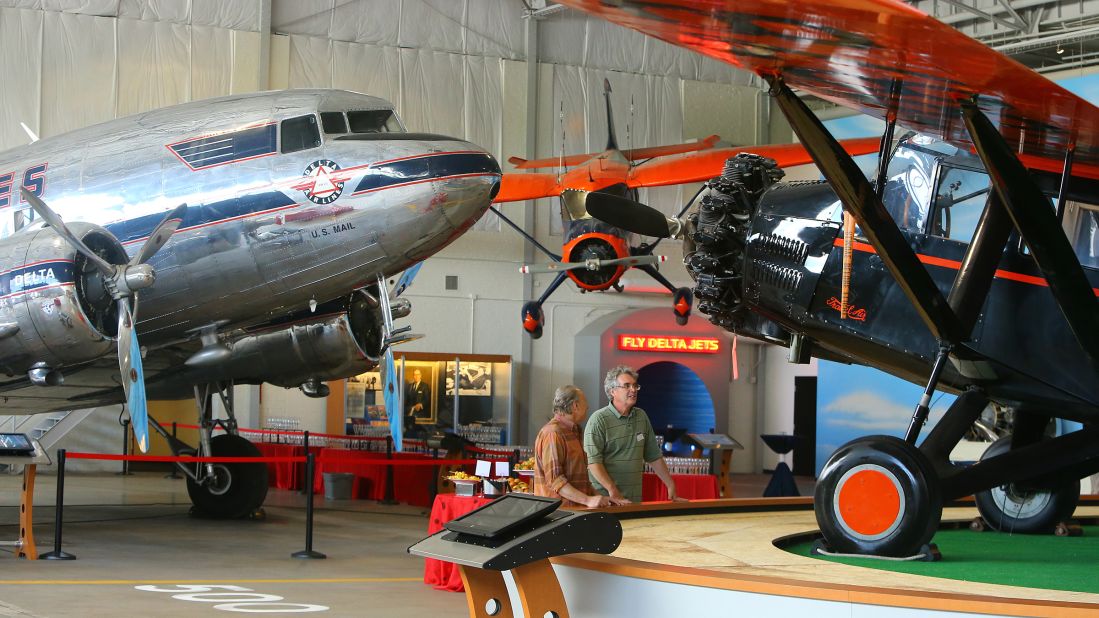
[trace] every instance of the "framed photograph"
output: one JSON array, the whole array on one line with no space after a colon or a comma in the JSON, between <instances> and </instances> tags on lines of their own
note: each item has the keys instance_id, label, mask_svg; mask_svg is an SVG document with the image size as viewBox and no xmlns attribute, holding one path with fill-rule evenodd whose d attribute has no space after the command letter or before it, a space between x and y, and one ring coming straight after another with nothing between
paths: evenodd
<instances>
[{"instance_id":1,"label":"framed photograph","mask_svg":"<svg viewBox=\"0 0 1099 618\"><path fill-rule=\"evenodd\" d=\"M434 362L412 361L406 361L404 365L404 413L406 417L411 416L417 424L435 424L437 420L437 395L436 388L438 363Z\"/></svg>"},{"instance_id":2,"label":"framed photograph","mask_svg":"<svg viewBox=\"0 0 1099 618\"><path fill-rule=\"evenodd\" d=\"M492 396L492 364L487 362L461 361L459 365L458 386L458 395L463 396ZM454 362L446 362L446 383L448 396L454 396Z\"/></svg>"}]
</instances>

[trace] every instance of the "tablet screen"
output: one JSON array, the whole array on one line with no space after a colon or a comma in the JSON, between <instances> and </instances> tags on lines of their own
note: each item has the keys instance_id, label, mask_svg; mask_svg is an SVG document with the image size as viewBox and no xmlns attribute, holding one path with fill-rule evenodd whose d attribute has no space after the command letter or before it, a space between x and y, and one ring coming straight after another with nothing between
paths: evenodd
<instances>
[{"instance_id":1,"label":"tablet screen","mask_svg":"<svg viewBox=\"0 0 1099 618\"><path fill-rule=\"evenodd\" d=\"M452 531L483 537L495 537L526 522L542 517L557 509L561 502L559 499L548 498L523 494L506 494L491 503L445 524L445 528Z\"/></svg>"}]
</instances>

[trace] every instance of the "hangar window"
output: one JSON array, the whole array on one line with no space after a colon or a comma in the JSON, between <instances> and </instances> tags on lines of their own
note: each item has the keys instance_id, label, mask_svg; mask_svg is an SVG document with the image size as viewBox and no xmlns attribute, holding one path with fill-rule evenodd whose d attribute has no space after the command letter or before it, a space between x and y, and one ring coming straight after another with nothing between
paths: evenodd
<instances>
[{"instance_id":1,"label":"hangar window","mask_svg":"<svg viewBox=\"0 0 1099 618\"><path fill-rule=\"evenodd\" d=\"M351 133L370 133L403 132L402 126L393 110L382 109L380 110L359 110L346 112L350 127Z\"/></svg>"},{"instance_id":2,"label":"hangar window","mask_svg":"<svg viewBox=\"0 0 1099 618\"><path fill-rule=\"evenodd\" d=\"M940 169L938 186L934 196L935 204L934 216L931 225L931 234L968 243L972 238L990 193L990 179L983 171L943 165Z\"/></svg>"},{"instance_id":3,"label":"hangar window","mask_svg":"<svg viewBox=\"0 0 1099 618\"><path fill-rule=\"evenodd\" d=\"M322 127L325 134L344 134L348 132L347 123L343 112L320 112Z\"/></svg>"},{"instance_id":4,"label":"hangar window","mask_svg":"<svg viewBox=\"0 0 1099 618\"><path fill-rule=\"evenodd\" d=\"M311 114L281 121L281 152L285 154L321 146L321 141L316 118Z\"/></svg>"}]
</instances>

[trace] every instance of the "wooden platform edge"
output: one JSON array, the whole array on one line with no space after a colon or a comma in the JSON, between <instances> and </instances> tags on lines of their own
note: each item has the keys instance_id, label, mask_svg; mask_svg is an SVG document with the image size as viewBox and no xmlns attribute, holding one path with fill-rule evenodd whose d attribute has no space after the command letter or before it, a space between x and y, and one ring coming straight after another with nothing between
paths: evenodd
<instances>
[{"instance_id":1,"label":"wooden platform edge","mask_svg":"<svg viewBox=\"0 0 1099 618\"><path fill-rule=\"evenodd\" d=\"M916 609L1042 618L1047 617L1095 617L1099 611L1097 604L1025 599L898 589L817 582L787 578L726 573L698 568L668 565L594 554L575 554L550 559L553 564L594 571L625 577L742 592L830 601Z\"/></svg>"}]
</instances>

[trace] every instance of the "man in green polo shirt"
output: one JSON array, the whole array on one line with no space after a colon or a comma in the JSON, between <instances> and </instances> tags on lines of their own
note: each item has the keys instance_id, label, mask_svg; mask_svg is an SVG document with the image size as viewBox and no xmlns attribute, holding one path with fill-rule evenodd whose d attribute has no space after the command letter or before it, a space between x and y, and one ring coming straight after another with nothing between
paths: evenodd
<instances>
[{"instance_id":1,"label":"man in green polo shirt","mask_svg":"<svg viewBox=\"0 0 1099 618\"><path fill-rule=\"evenodd\" d=\"M649 463L668 490L669 499L678 501L675 484L662 456L651 424L645 412L636 406L639 389L638 374L629 366L617 366L607 373L604 384L605 391L610 399L610 404L591 414L584 433L584 449L588 459L588 472L595 490L607 495L616 503L642 502L642 477L645 463Z\"/></svg>"}]
</instances>

